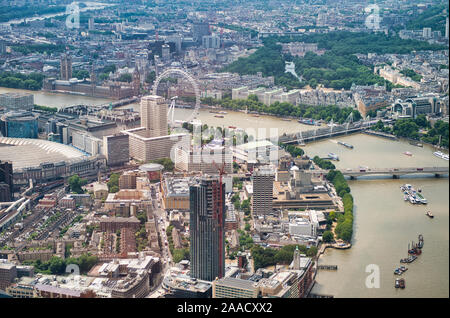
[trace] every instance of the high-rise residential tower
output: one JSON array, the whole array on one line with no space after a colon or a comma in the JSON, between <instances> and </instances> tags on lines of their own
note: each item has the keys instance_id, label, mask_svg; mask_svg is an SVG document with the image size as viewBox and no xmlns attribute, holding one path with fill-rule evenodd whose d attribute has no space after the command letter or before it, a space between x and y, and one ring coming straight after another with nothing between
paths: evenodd
<instances>
[{"instance_id":1,"label":"high-rise residential tower","mask_svg":"<svg viewBox=\"0 0 450 318\"><path fill-rule=\"evenodd\" d=\"M168 135L167 106L167 103L163 97L154 95L149 95L141 98L141 126L147 130L147 137L155 137L164 136Z\"/></svg>"},{"instance_id":2,"label":"high-rise residential tower","mask_svg":"<svg viewBox=\"0 0 450 318\"><path fill-rule=\"evenodd\" d=\"M149 95L141 98L141 127L124 130L123 133L129 135L129 155L134 159L146 162L153 160L165 158L174 158L174 152L178 146L185 148L189 147L190 143L190 135L185 133L169 134L168 130L167 111L167 104L164 98L156 95Z\"/></svg>"},{"instance_id":3,"label":"high-rise residential tower","mask_svg":"<svg viewBox=\"0 0 450 318\"><path fill-rule=\"evenodd\" d=\"M256 169L253 173L252 179L253 187L253 211L254 215L266 215L272 212L274 172L272 166L266 165L268 166L262 166Z\"/></svg>"},{"instance_id":4,"label":"high-rise residential tower","mask_svg":"<svg viewBox=\"0 0 450 318\"><path fill-rule=\"evenodd\" d=\"M219 177L208 176L204 176L198 184L190 186L190 248L191 270L191 277L203 280L212 281L225 275L225 246L224 242L225 208L225 185L220 183Z\"/></svg>"}]
</instances>

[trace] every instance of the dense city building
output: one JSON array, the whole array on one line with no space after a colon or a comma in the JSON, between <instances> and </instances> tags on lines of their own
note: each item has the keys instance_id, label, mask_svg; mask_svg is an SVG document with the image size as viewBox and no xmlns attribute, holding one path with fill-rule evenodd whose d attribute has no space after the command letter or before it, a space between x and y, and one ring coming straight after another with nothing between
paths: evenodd
<instances>
[{"instance_id":1,"label":"dense city building","mask_svg":"<svg viewBox=\"0 0 450 318\"><path fill-rule=\"evenodd\" d=\"M252 198L253 208L253 215L266 215L272 213L273 201L273 192L274 172L272 167L268 166L263 166L254 171L252 176L253 194Z\"/></svg>"},{"instance_id":2,"label":"dense city building","mask_svg":"<svg viewBox=\"0 0 450 318\"><path fill-rule=\"evenodd\" d=\"M13 172L13 166L11 162L5 161L1 161L0 159L0 202L8 202L12 200L14 191ZM0 144L0 146L0 151L2 148Z\"/></svg>"},{"instance_id":3,"label":"dense city building","mask_svg":"<svg viewBox=\"0 0 450 318\"><path fill-rule=\"evenodd\" d=\"M129 135L119 133L114 135L107 136L103 136L103 154L105 155L108 166L113 166L122 165L128 162L130 158L129 151Z\"/></svg>"},{"instance_id":4,"label":"dense city building","mask_svg":"<svg viewBox=\"0 0 450 318\"><path fill-rule=\"evenodd\" d=\"M0 117L0 130L1 134L5 137L20 138L38 138L38 126L37 115L29 111L11 111Z\"/></svg>"},{"instance_id":5,"label":"dense city building","mask_svg":"<svg viewBox=\"0 0 450 318\"><path fill-rule=\"evenodd\" d=\"M0 0L0 298L221 298L230 311L266 311L271 301L227 302L227 298L431 297L448 297L448 245L446 224L448 200L449 28L448 5L444 0L410 1L287 0L265 1L117 1L75 3L71 0ZM357 284L371 260L398 253L398 246L403 246L405 256L389 278L383 271L380 287L376 278ZM208 315L218 310L204 303L182 301L176 310ZM346 263L331 261L329 254L346 253ZM409 228L421 228L419 237L407 237ZM399 179L408 176L412 183L399 186ZM373 236L378 242L359 252ZM339 266L339 280L330 279ZM412 218L411 210L424 210ZM278 315L279 305L269 309ZM340 252L351 248L355 253Z\"/></svg>"},{"instance_id":6,"label":"dense city building","mask_svg":"<svg viewBox=\"0 0 450 318\"><path fill-rule=\"evenodd\" d=\"M29 110L33 109L34 105L34 95L26 93L3 93L5 94L0 94L0 107L4 107L8 110L14 111L21 110Z\"/></svg>"},{"instance_id":7,"label":"dense city building","mask_svg":"<svg viewBox=\"0 0 450 318\"><path fill-rule=\"evenodd\" d=\"M208 281L223 277L225 269L225 239L224 235L225 217L225 185L220 183L219 177L212 177L206 176L201 179L199 184L190 186L190 243L191 277Z\"/></svg>"}]
</instances>

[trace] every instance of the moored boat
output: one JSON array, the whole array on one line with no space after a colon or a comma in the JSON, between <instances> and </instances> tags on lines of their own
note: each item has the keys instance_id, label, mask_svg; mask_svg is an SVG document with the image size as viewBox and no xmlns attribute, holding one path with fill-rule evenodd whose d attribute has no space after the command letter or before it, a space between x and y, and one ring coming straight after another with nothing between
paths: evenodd
<instances>
[{"instance_id":1,"label":"moored boat","mask_svg":"<svg viewBox=\"0 0 450 318\"><path fill-rule=\"evenodd\" d=\"M422 250L424 243L423 235L421 234L419 234L418 239L419 241L417 246L420 250L421 248Z\"/></svg>"},{"instance_id":2,"label":"moored boat","mask_svg":"<svg viewBox=\"0 0 450 318\"><path fill-rule=\"evenodd\" d=\"M433 153L436 157L443 159L448 161L449 159L449 155L444 153L440 151L437 151Z\"/></svg>"},{"instance_id":3,"label":"moored boat","mask_svg":"<svg viewBox=\"0 0 450 318\"><path fill-rule=\"evenodd\" d=\"M354 148L353 145L346 143L347 142L338 141L338 144L342 145L350 149L353 149Z\"/></svg>"},{"instance_id":4,"label":"moored boat","mask_svg":"<svg viewBox=\"0 0 450 318\"><path fill-rule=\"evenodd\" d=\"M400 263L411 263L418 258L416 257L418 256L412 255L410 255L406 258L404 258L400 260Z\"/></svg>"},{"instance_id":5,"label":"moored boat","mask_svg":"<svg viewBox=\"0 0 450 318\"><path fill-rule=\"evenodd\" d=\"M403 192L405 201L409 200L410 203L415 204L426 204L428 203L427 199L423 196L422 191L420 188L417 192L412 185L408 184L405 184L400 187Z\"/></svg>"},{"instance_id":6,"label":"moored boat","mask_svg":"<svg viewBox=\"0 0 450 318\"><path fill-rule=\"evenodd\" d=\"M315 121L312 119L302 119L298 120L299 123L309 125L316 125L316 121Z\"/></svg>"},{"instance_id":7,"label":"moored boat","mask_svg":"<svg viewBox=\"0 0 450 318\"><path fill-rule=\"evenodd\" d=\"M329 153L328 156L329 159L339 161L339 157L334 153Z\"/></svg>"}]
</instances>

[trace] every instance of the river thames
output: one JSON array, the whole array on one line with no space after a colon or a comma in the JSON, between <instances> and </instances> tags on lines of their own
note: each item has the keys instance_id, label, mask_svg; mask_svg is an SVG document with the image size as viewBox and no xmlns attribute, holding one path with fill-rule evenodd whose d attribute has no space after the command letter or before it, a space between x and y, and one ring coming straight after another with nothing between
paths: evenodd
<instances>
[{"instance_id":1,"label":"river thames","mask_svg":"<svg viewBox=\"0 0 450 318\"><path fill-rule=\"evenodd\" d=\"M349 182L355 205L354 216L354 232L351 249L345 250L327 249L320 258L319 264L339 265L337 271L319 270L313 292L338 297L449 297L449 177L442 178L405 176L398 179L392 179L372 177L363 177ZM356 168L363 166L376 168L448 166L448 162L433 155L434 148L426 145L422 148L411 145L405 141L393 141L363 134L358 134L309 144L303 148L307 154L323 156L330 152L336 153L341 160L334 163L339 169ZM424 235L424 245L423 252L415 262L406 265L409 269L402 276L406 282L406 288L402 290L394 289L394 281L397 276L393 274L394 269L400 265L399 260L407 256L408 242L416 241L419 234ZM427 205L414 205L404 201L400 186L406 182L421 190L428 201ZM380 272L380 288L366 288L366 279L370 273L366 273L366 266L372 264L378 265ZM353 150L337 144L336 140L344 141L354 146ZM432 219L424 215L428 209L436 216ZM403 155L407 151L411 152L412 156Z\"/></svg>"}]
</instances>

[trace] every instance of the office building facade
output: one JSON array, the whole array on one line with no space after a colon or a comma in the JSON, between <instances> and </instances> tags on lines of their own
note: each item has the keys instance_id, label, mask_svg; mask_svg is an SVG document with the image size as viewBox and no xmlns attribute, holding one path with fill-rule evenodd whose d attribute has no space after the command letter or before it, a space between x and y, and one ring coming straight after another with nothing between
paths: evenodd
<instances>
[{"instance_id":1,"label":"office building facade","mask_svg":"<svg viewBox=\"0 0 450 318\"><path fill-rule=\"evenodd\" d=\"M130 157L129 150L129 136L125 134L114 134L116 135L103 136L103 153L106 158L108 166L115 166L122 165L128 162Z\"/></svg>"},{"instance_id":2,"label":"office building facade","mask_svg":"<svg viewBox=\"0 0 450 318\"><path fill-rule=\"evenodd\" d=\"M38 138L38 121L36 115L29 111L11 111L0 117L0 131L4 137L23 138Z\"/></svg>"},{"instance_id":3,"label":"office building facade","mask_svg":"<svg viewBox=\"0 0 450 318\"><path fill-rule=\"evenodd\" d=\"M140 106L141 108L141 126L147 129L147 137L155 137L164 136L168 135L167 106L167 104L164 98L160 96L151 95L142 97Z\"/></svg>"},{"instance_id":4,"label":"office building facade","mask_svg":"<svg viewBox=\"0 0 450 318\"><path fill-rule=\"evenodd\" d=\"M221 279L213 281L213 298L257 298L259 291L258 284L254 281L239 279L230 277L226 277Z\"/></svg>"},{"instance_id":5,"label":"office building facade","mask_svg":"<svg viewBox=\"0 0 450 318\"><path fill-rule=\"evenodd\" d=\"M33 109L34 105L34 95L25 93L11 93L13 92L9 93L0 94L0 107L5 107L9 110L29 110Z\"/></svg>"},{"instance_id":6,"label":"office building facade","mask_svg":"<svg viewBox=\"0 0 450 318\"><path fill-rule=\"evenodd\" d=\"M190 143L190 134L176 134L168 135L167 108L167 104L164 98L156 95L151 95L142 97L141 102L141 127L122 131L129 136L129 149L130 157L142 161L147 162L151 160L166 158L174 158L174 154L176 146L188 147Z\"/></svg>"}]
</instances>

